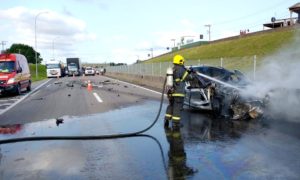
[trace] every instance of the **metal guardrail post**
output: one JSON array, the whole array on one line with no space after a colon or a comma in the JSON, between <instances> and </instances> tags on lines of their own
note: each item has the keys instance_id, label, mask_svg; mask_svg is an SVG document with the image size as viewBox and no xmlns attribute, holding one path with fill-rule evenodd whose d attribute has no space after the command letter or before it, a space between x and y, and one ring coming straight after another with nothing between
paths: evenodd
<instances>
[{"instance_id":1,"label":"metal guardrail post","mask_svg":"<svg viewBox=\"0 0 300 180\"><path fill-rule=\"evenodd\" d=\"M220 61L220 66L223 67L223 58L221 58Z\"/></svg>"},{"instance_id":2,"label":"metal guardrail post","mask_svg":"<svg viewBox=\"0 0 300 180\"><path fill-rule=\"evenodd\" d=\"M253 60L253 78L255 81L256 77L256 55L254 55Z\"/></svg>"},{"instance_id":3,"label":"metal guardrail post","mask_svg":"<svg viewBox=\"0 0 300 180\"><path fill-rule=\"evenodd\" d=\"M160 67L159 72L159 76L161 76L161 63L160 61L160 65L159 69Z\"/></svg>"},{"instance_id":4,"label":"metal guardrail post","mask_svg":"<svg viewBox=\"0 0 300 180\"><path fill-rule=\"evenodd\" d=\"M152 70L151 71L153 77L154 73L153 66L154 66L152 62L152 68L151 66Z\"/></svg>"}]
</instances>

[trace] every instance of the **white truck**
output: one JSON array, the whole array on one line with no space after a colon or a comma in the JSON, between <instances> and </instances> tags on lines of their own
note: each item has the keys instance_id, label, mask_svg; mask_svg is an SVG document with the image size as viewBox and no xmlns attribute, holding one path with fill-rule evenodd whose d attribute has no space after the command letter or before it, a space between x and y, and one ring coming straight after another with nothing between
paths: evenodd
<instances>
[{"instance_id":1,"label":"white truck","mask_svg":"<svg viewBox=\"0 0 300 180\"><path fill-rule=\"evenodd\" d=\"M47 71L47 76L48 78L55 77L62 77L63 73L63 66L60 61L55 60L52 60L48 61L46 65Z\"/></svg>"}]
</instances>

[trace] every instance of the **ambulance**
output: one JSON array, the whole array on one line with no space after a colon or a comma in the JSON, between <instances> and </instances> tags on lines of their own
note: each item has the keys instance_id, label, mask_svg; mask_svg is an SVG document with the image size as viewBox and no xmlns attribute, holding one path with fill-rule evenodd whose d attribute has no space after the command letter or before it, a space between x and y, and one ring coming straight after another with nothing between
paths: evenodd
<instances>
[{"instance_id":1,"label":"ambulance","mask_svg":"<svg viewBox=\"0 0 300 180\"><path fill-rule=\"evenodd\" d=\"M9 92L17 95L21 94L22 91L30 91L31 89L31 76L27 60L25 56L20 54L0 54L0 94L4 94Z\"/></svg>"}]
</instances>

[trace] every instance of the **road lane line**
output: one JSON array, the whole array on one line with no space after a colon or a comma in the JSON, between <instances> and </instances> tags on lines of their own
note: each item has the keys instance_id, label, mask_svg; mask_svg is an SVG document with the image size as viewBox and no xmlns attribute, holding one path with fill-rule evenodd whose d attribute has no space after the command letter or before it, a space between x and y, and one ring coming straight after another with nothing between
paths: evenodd
<instances>
[{"instance_id":1,"label":"road lane line","mask_svg":"<svg viewBox=\"0 0 300 180\"><path fill-rule=\"evenodd\" d=\"M97 93L94 92L93 94L95 98L96 98L99 103L102 103L103 102L101 98L99 97Z\"/></svg>"},{"instance_id":2,"label":"road lane line","mask_svg":"<svg viewBox=\"0 0 300 180\"><path fill-rule=\"evenodd\" d=\"M0 111L0 115L4 114L6 112L11 109L22 101L26 98L33 93L34 93L40 88L44 85L48 83L51 79L50 79L45 82L41 84L30 92L15 102L10 106L2 111Z\"/></svg>"},{"instance_id":3,"label":"road lane line","mask_svg":"<svg viewBox=\"0 0 300 180\"><path fill-rule=\"evenodd\" d=\"M0 102L11 101L15 101L20 99L18 97L16 100L16 98L12 99L0 99Z\"/></svg>"}]
</instances>

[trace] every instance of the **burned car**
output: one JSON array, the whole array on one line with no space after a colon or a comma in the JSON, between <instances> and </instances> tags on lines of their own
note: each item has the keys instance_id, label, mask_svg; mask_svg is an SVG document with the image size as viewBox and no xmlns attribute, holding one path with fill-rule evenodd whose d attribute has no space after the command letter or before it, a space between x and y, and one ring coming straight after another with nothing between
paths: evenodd
<instances>
[{"instance_id":1,"label":"burned car","mask_svg":"<svg viewBox=\"0 0 300 180\"><path fill-rule=\"evenodd\" d=\"M242 119L255 118L259 117L262 113L262 108L263 104L261 100L256 97L252 97L249 95L242 95L242 91L251 83L241 72L237 70L231 71L223 68L210 66L196 66L194 67L190 67L193 73L192 72L193 79L187 82L186 81L185 91L186 93L184 101L184 104L190 108L198 109L203 110L207 110L211 111L214 116L232 119Z\"/></svg>"}]
</instances>

